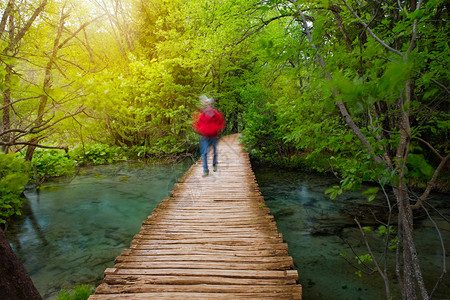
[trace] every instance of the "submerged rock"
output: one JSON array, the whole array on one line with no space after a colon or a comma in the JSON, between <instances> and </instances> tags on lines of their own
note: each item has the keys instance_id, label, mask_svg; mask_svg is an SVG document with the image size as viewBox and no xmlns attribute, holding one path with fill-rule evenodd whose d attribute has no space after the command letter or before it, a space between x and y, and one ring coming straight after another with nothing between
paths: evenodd
<instances>
[{"instance_id":1,"label":"submerged rock","mask_svg":"<svg viewBox=\"0 0 450 300\"><path fill-rule=\"evenodd\" d=\"M293 215L295 212L295 210L291 208L283 208L277 211L273 212L273 215L275 219L279 219L288 216Z\"/></svg>"}]
</instances>

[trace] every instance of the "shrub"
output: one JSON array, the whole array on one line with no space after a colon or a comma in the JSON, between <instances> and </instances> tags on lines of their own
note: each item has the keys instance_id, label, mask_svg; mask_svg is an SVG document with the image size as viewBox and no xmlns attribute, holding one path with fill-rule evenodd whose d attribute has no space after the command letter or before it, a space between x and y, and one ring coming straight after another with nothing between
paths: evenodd
<instances>
[{"instance_id":1,"label":"shrub","mask_svg":"<svg viewBox=\"0 0 450 300\"><path fill-rule=\"evenodd\" d=\"M80 147L73 150L69 156L80 163L85 163L95 165L100 165L112 163L121 158L122 158L123 152L121 148L116 146L110 146L103 144L95 144L91 145L83 147L85 148Z\"/></svg>"},{"instance_id":2,"label":"shrub","mask_svg":"<svg viewBox=\"0 0 450 300\"><path fill-rule=\"evenodd\" d=\"M0 151L0 223L6 223L8 218L15 214L20 215L22 206L25 199L21 195L28 181L28 176L29 164L24 160L15 156L15 154L5 154Z\"/></svg>"},{"instance_id":3,"label":"shrub","mask_svg":"<svg viewBox=\"0 0 450 300\"><path fill-rule=\"evenodd\" d=\"M52 177L74 174L76 163L74 160L70 158L68 154L59 150L37 149L34 154L33 159L33 165L35 166L37 175L39 178Z\"/></svg>"}]
</instances>

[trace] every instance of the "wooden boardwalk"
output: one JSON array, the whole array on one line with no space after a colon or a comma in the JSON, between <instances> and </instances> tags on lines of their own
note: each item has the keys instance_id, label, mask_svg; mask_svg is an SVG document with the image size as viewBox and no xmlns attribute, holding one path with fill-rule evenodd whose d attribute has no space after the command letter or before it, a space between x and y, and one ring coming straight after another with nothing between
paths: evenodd
<instances>
[{"instance_id":1,"label":"wooden boardwalk","mask_svg":"<svg viewBox=\"0 0 450 300\"><path fill-rule=\"evenodd\" d=\"M276 224L262 197L251 168L248 155L239 143L237 134L221 138L219 145L219 170L203 178L201 160L194 165L175 186L170 197L164 199L144 222L139 233L134 237L129 249L124 250L116 259L114 268L106 269L103 283L99 286L89 300L119 299L301 299L302 287L297 283L298 277L297 271L292 269L294 260L288 255L288 249L277 229ZM207 156L210 161L212 155Z\"/></svg>"}]
</instances>

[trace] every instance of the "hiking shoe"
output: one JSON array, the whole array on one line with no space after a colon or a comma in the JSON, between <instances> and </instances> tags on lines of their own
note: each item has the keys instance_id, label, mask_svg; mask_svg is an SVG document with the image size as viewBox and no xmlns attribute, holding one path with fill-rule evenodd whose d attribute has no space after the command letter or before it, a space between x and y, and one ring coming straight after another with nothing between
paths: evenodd
<instances>
[{"instance_id":1,"label":"hiking shoe","mask_svg":"<svg viewBox=\"0 0 450 300\"><path fill-rule=\"evenodd\" d=\"M204 171L202 177L205 177L209 175L209 171Z\"/></svg>"},{"instance_id":2,"label":"hiking shoe","mask_svg":"<svg viewBox=\"0 0 450 300\"><path fill-rule=\"evenodd\" d=\"M214 172L218 171L217 170L217 166L214 166L213 169Z\"/></svg>"}]
</instances>

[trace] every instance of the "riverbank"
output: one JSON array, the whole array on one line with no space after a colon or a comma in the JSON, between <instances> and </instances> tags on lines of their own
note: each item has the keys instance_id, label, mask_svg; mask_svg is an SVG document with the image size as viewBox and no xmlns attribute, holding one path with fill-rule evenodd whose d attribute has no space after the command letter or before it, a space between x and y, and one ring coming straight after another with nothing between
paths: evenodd
<instances>
[{"instance_id":1,"label":"riverbank","mask_svg":"<svg viewBox=\"0 0 450 300\"><path fill-rule=\"evenodd\" d=\"M315 175L333 176L339 179L339 174L341 170L331 165L333 154L324 152L314 156L314 158L309 158L310 152L302 152L294 155L286 156L281 155L271 156L266 159L263 159L259 156L257 157L250 155L251 162L253 166L261 168L268 167L285 169L290 171L305 172ZM448 166L443 168L438 177L432 191L441 193L450 194L450 169ZM415 193L424 193L426 182L422 180L410 179L409 186ZM375 182L364 181L368 184L379 184Z\"/></svg>"}]
</instances>

